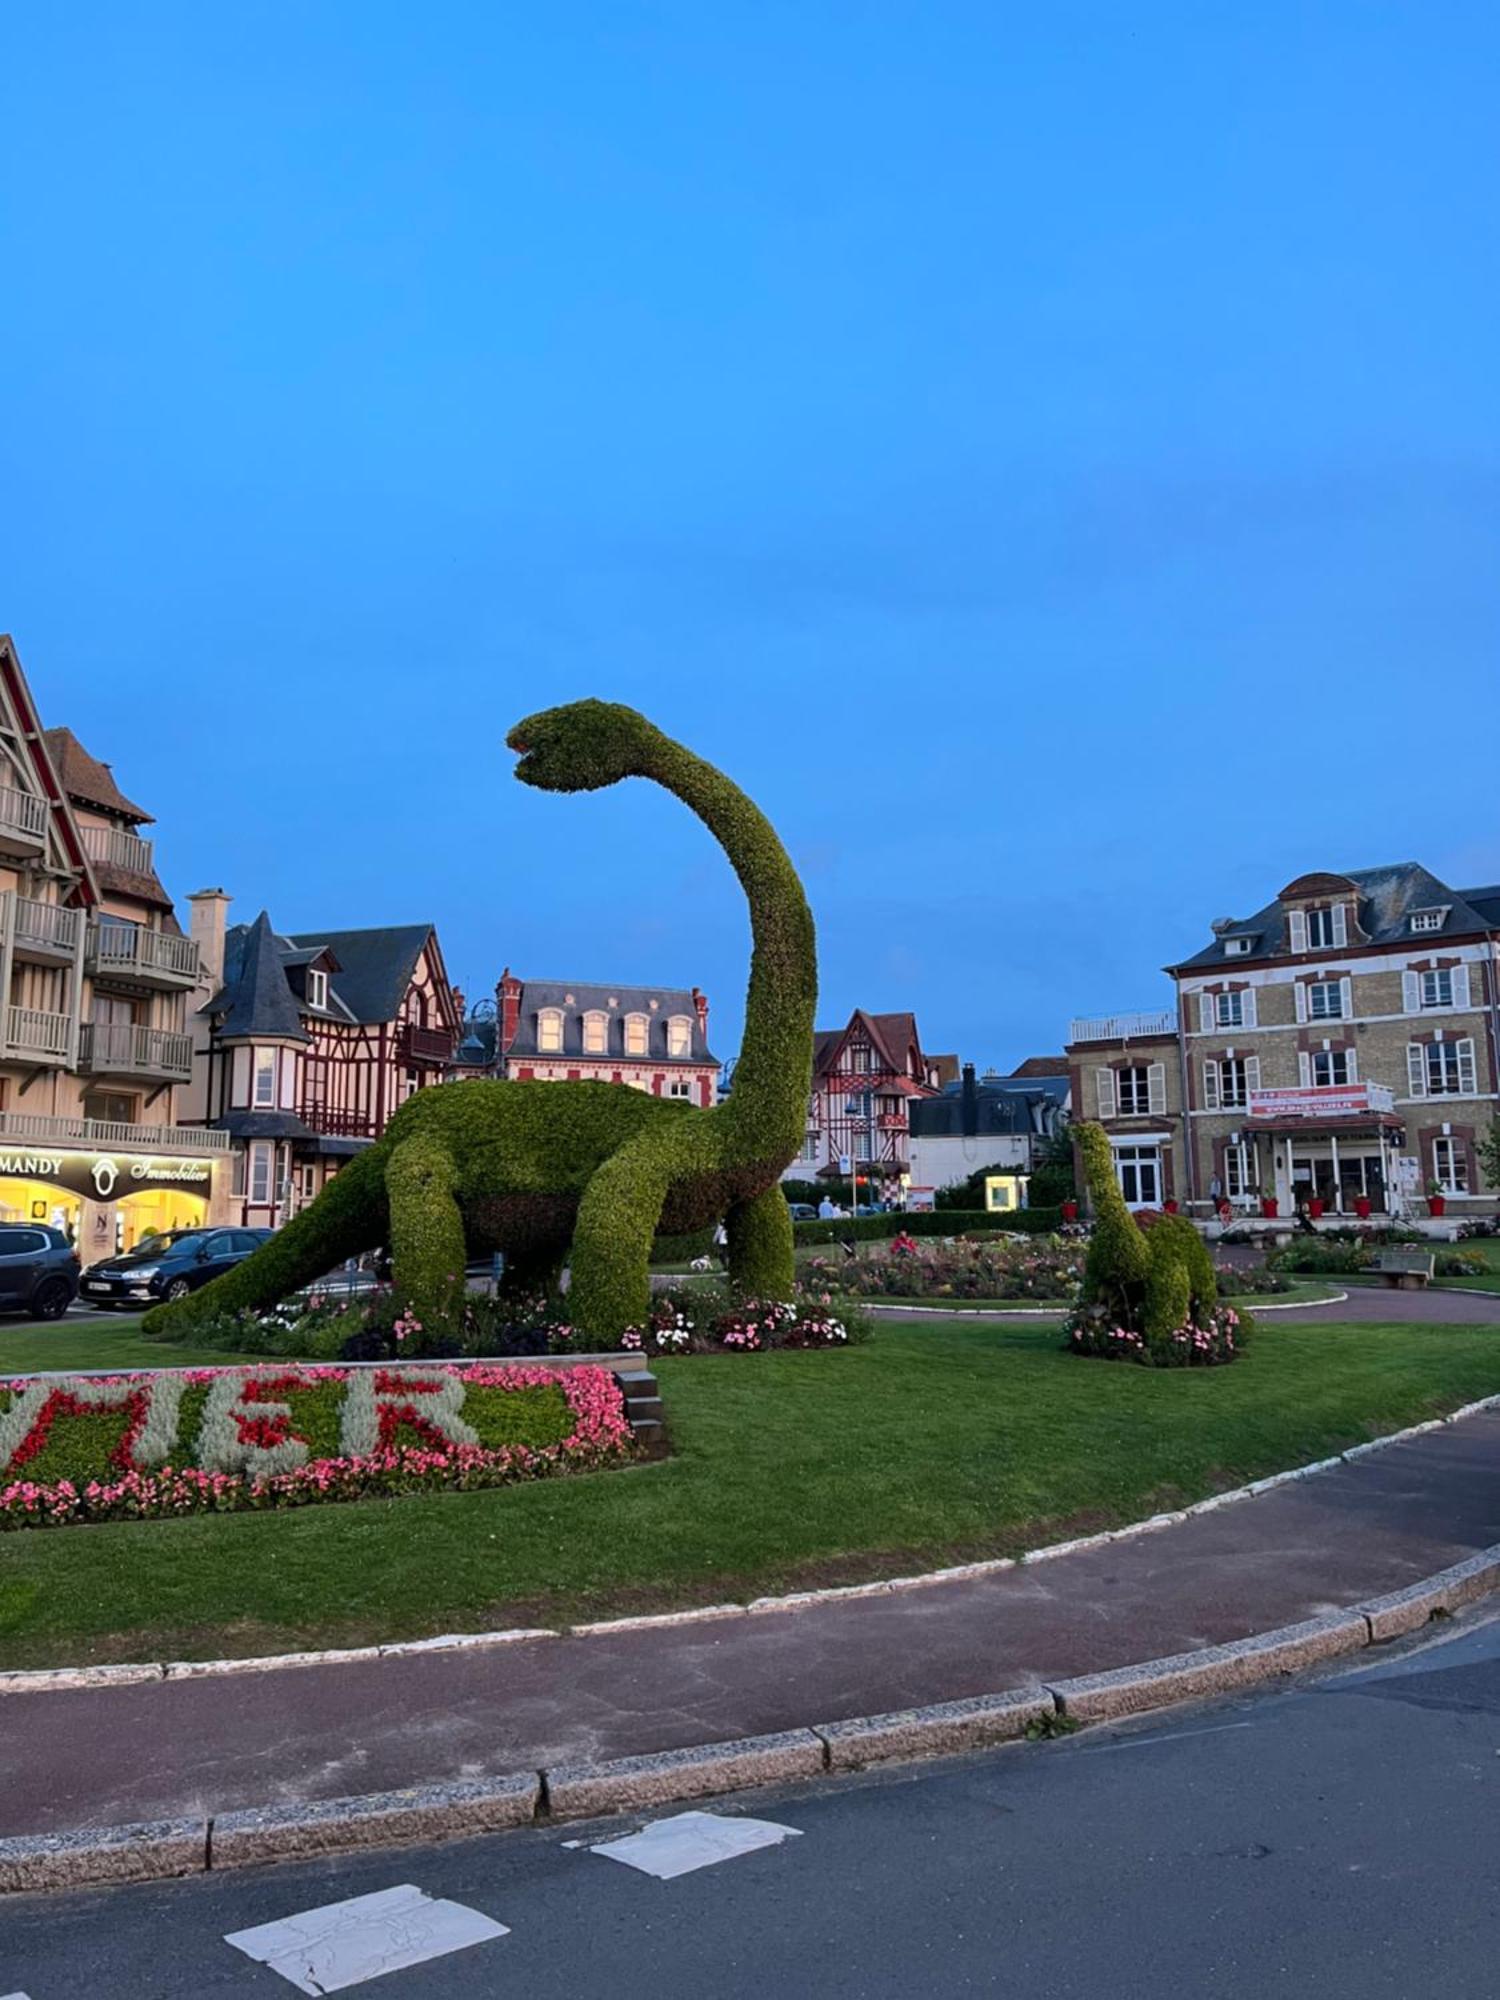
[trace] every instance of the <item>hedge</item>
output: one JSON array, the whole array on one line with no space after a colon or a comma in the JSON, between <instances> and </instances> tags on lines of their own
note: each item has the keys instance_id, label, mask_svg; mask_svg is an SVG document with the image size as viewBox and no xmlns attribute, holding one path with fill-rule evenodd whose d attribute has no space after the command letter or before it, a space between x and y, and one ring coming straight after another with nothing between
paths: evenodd
<instances>
[{"instance_id":1,"label":"hedge","mask_svg":"<svg viewBox=\"0 0 1500 2000\"><path fill-rule=\"evenodd\" d=\"M1050 1234L1062 1226L1061 1208L1027 1208L1011 1212L950 1210L895 1213L795 1223L794 1236L798 1245L821 1245L846 1241L882 1240L904 1233L917 1237L945 1237L981 1231L1002 1231L1025 1234Z\"/></svg>"}]
</instances>

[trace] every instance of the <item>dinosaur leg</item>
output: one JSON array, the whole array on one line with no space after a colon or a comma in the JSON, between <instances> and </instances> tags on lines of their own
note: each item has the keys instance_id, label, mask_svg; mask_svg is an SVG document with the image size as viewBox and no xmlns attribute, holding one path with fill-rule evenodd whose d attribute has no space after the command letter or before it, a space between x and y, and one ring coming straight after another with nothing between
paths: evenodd
<instances>
[{"instance_id":1,"label":"dinosaur leg","mask_svg":"<svg viewBox=\"0 0 1500 2000\"><path fill-rule=\"evenodd\" d=\"M613 1344L627 1327L643 1325L649 1312L650 1290L649 1259L675 1161L668 1158L661 1142L666 1135L658 1130L642 1133L600 1164L587 1184L578 1211L569 1262L568 1318L606 1345Z\"/></svg>"},{"instance_id":2,"label":"dinosaur leg","mask_svg":"<svg viewBox=\"0 0 1500 2000\"><path fill-rule=\"evenodd\" d=\"M386 1170L395 1293L425 1321L447 1317L461 1308L465 1290L466 1249L462 1217L456 1197L457 1170L451 1152L431 1135L418 1132L404 1139L392 1150Z\"/></svg>"},{"instance_id":3,"label":"dinosaur leg","mask_svg":"<svg viewBox=\"0 0 1500 2000\"><path fill-rule=\"evenodd\" d=\"M142 1320L142 1330L154 1337L181 1338L191 1328L220 1316L270 1305L329 1273L344 1258L380 1247L386 1238L387 1218L383 1154L372 1152L355 1156L309 1207L282 1227L261 1249L182 1302L153 1308Z\"/></svg>"},{"instance_id":4,"label":"dinosaur leg","mask_svg":"<svg viewBox=\"0 0 1500 2000\"><path fill-rule=\"evenodd\" d=\"M789 1205L777 1182L758 1196L731 1207L726 1218L729 1278L733 1291L741 1298L792 1300L795 1290L794 1238Z\"/></svg>"}]
</instances>

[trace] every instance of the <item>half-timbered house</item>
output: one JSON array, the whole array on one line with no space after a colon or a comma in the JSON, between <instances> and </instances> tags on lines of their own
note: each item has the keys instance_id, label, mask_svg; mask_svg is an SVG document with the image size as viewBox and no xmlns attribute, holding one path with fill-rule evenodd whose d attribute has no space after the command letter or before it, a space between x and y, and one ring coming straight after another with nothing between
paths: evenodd
<instances>
[{"instance_id":1,"label":"half-timbered house","mask_svg":"<svg viewBox=\"0 0 1500 2000\"><path fill-rule=\"evenodd\" d=\"M446 1079L460 1024L459 1004L447 977L436 932L431 925L278 934L263 911L254 924L225 927L228 898L218 889L193 896L193 936L214 979L214 990L199 1015L199 1108L206 1123L234 1136L236 1219L250 1226L276 1226L315 1197L347 1158L376 1140L395 1110L415 1091Z\"/></svg>"},{"instance_id":2,"label":"half-timbered house","mask_svg":"<svg viewBox=\"0 0 1500 2000\"><path fill-rule=\"evenodd\" d=\"M882 1183L897 1181L909 1168L909 1108L912 1100L933 1095L957 1073L956 1057L925 1055L913 1012L871 1014L857 1008L843 1028L815 1032L814 1064L807 1125L800 1157L787 1168L784 1178L838 1177L842 1158L850 1159L862 1174Z\"/></svg>"}]
</instances>

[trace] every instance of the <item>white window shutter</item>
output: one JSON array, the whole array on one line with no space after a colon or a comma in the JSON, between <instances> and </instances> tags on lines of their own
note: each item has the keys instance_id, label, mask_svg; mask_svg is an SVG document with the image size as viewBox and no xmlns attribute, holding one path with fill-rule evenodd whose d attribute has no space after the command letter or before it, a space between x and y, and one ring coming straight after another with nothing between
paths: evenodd
<instances>
[{"instance_id":1,"label":"white window shutter","mask_svg":"<svg viewBox=\"0 0 1500 2000\"><path fill-rule=\"evenodd\" d=\"M1148 1066L1148 1104L1150 1115L1159 1116L1165 1114L1165 1063L1157 1062Z\"/></svg>"},{"instance_id":2,"label":"white window shutter","mask_svg":"<svg viewBox=\"0 0 1500 2000\"><path fill-rule=\"evenodd\" d=\"M1476 1087L1475 1045L1472 1038L1463 1038L1457 1044L1457 1054L1460 1091L1465 1094L1474 1094Z\"/></svg>"},{"instance_id":3,"label":"white window shutter","mask_svg":"<svg viewBox=\"0 0 1500 2000\"><path fill-rule=\"evenodd\" d=\"M1257 996L1255 987L1247 987L1242 995L1243 1011L1243 1025L1248 1028L1257 1027Z\"/></svg>"},{"instance_id":4,"label":"white window shutter","mask_svg":"<svg viewBox=\"0 0 1500 2000\"><path fill-rule=\"evenodd\" d=\"M1407 1047L1409 1095L1419 1098L1426 1095L1425 1049L1423 1045L1418 1043L1409 1043Z\"/></svg>"},{"instance_id":5,"label":"white window shutter","mask_svg":"<svg viewBox=\"0 0 1500 2000\"><path fill-rule=\"evenodd\" d=\"M1311 1059L1308 1052L1302 1050L1298 1057L1300 1087L1307 1088L1311 1086Z\"/></svg>"},{"instance_id":6,"label":"white window shutter","mask_svg":"<svg viewBox=\"0 0 1500 2000\"><path fill-rule=\"evenodd\" d=\"M1098 1102L1098 1116L1104 1120L1113 1119L1116 1115L1116 1088L1114 1072L1107 1068L1101 1068L1096 1073L1096 1087Z\"/></svg>"},{"instance_id":7,"label":"white window shutter","mask_svg":"<svg viewBox=\"0 0 1500 2000\"><path fill-rule=\"evenodd\" d=\"M1250 1056L1245 1059L1245 1080L1248 1104L1248 1093L1260 1090L1260 1060L1258 1056Z\"/></svg>"},{"instance_id":8,"label":"white window shutter","mask_svg":"<svg viewBox=\"0 0 1500 2000\"><path fill-rule=\"evenodd\" d=\"M1308 1011L1307 988L1305 982L1299 980L1294 983L1296 1018L1298 1022L1305 1022L1308 1017Z\"/></svg>"},{"instance_id":9,"label":"white window shutter","mask_svg":"<svg viewBox=\"0 0 1500 2000\"><path fill-rule=\"evenodd\" d=\"M1332 906L1332 933L1334 948L1346 947L1348 941L1347 922L1347 906L1340 901Z\"/></svg>"},{"instance_id":10,"label":"white window shutter","mask_svg":"<svg viewBox=\"0 0 1500 2000\"><path fill-rule=\"evenodd\" d=\"M1469 969L1467 965L1458 965L1452 969L1452 996L1454 1009L1468 1009L1470 1002Z\"/></svg>"},{"instance_id":11,"label":"white window shutter","mask_svg":"<svg viewBox=\"0 0 1500 2000\"><path fill-rule=\"evenodd\" d=\"M1421 983L1419 974L1410 969L1402 972L1403 1005L1404 1011L1409 1014L1419 1013L1421 1009Z\"/></svg>"},{"instance_id":12,"label":"white window shutter","mask_svg":"<svg viewBox=\"0 0 1500 2000\"><path fill-rule=\"evenodd\" d=\"M1341 997L1341 1009L1342 1019L1353 1019L1352 990L1352 977L1345 976L1340 979Z\"/></svg>"},{"instance_id":13,"label":"white window shutter","mask_svg":"<svg viewBox=\"0 0 1500 2000\"><path fill-rule=\"evenodd\" d=\"M1358 1060L1356 1050L1351 1047L1346 1052L1346 1073L1348 1082L1352 1084L1358 1081Z\"/></svg>"},{"instance_id":14,"label":"white window shutter","mask_svg":"<svg viewBox=\"0 0 1500 2000\"><path fill-rule=\"evenodd\" d=\"M1220 1071L1217 1061L1207 1060L1203 1066L1204 1093L1205 1109L1218 1110L1220 1103Z\"/></svg>"},{"instance_id":15,"label":"white window shutter","mask_svg":"<svg viewBox=\"0 0 1500 2000\"><path fill-rule=\"evenodd\" d=\"M1300 910L1293 910L1288 913L1289 944L1292 954L1304 953L1307 948L1307 926L1305 913Z\"/></svg>"},{"instance_id":16,"label":"white window shutter","mask_svg":"<svg viewBox=\"0 0 1500 2000\"><path fill-rule=\"evenodd\" d=\"M1211 1032L1215 1026L1213 997L1205 991L1199 995L1200 1030L1205 1033Z\"/></svg>"}]
</instances>

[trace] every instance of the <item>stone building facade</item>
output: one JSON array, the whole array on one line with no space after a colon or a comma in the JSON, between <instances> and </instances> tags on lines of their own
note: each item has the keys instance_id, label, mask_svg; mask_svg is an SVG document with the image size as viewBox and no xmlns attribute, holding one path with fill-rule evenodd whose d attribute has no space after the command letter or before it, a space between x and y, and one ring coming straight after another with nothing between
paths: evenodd
<instances>
[{"instance_id":1,"label":"stone building facade","mask_svg":"<svg viewBox=\"0 0 1500 2000\"><path fill-rule=\"evenodd\" d=\"M1178 1005L1159 1014L1075 1021L1069 1047L1078 1114L1105 1124L1127 1198L1140 1207L1172 1200L1207 1216L1221 1194L1238 1213L1257 1214L1273 1200L1280 1218L1315 1203L1328 1215L1424 1217L1435 1195L1449 1219L1495 1212L1498 1192L1484 1180L1479 1148L1500 1103L1500 886L1455 891L1414 862L1381 869L1303 875L1251 918L1216 922L1211 945L1170 967Z\"/></svg>"}]
</instances>

